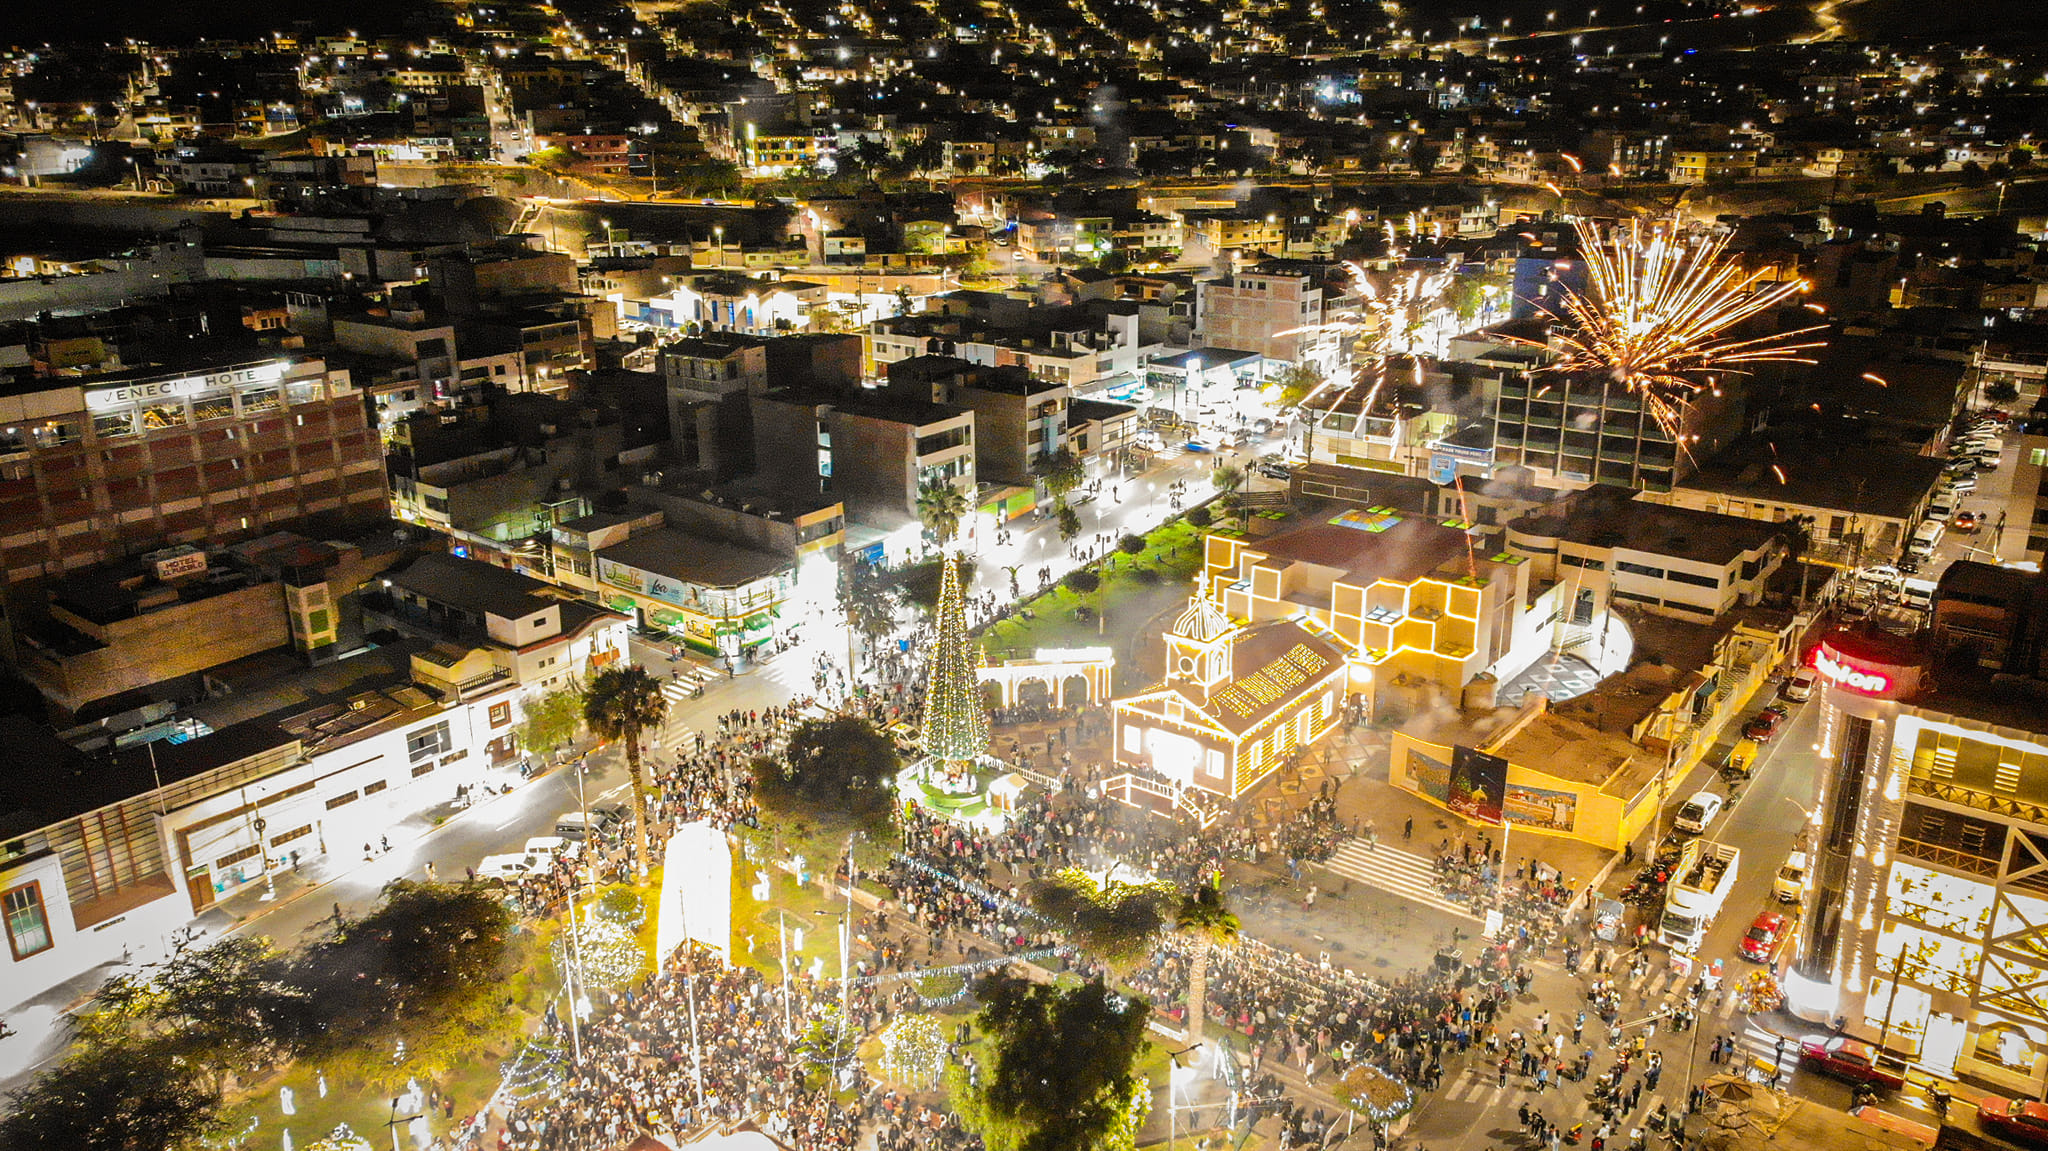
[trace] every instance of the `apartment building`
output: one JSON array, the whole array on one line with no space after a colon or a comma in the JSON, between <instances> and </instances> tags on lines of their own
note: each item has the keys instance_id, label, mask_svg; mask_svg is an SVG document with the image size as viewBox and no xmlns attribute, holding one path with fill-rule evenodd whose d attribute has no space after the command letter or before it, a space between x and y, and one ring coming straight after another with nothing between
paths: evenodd
<instances>
[{"instance_id":1,"label":"apartment building","mask_svg":"<svg viewBox=\"0 0 2048 1151\"><path fill-rule=\"evenodd\" d=\"M976 417L971 409L906 397L838 392L815 388L774 389L752 401L756 459L775 462L774 482L785 489L824 493L844 502L849 518L888 531L916 522L916 496L926 483L951 482L972 500L976 487Z\"/></svg>"},{"instance_id":2,"label":"apartment building","mask_svg":"<svg viewBox=\"0 0 2048 1151\"><path fill-rule=\"evenodd\" d=\"M203 357L176 368L158 367L0 385L0 525L0 579L17 584L180 543L212 544L248 538L297 523L357 523L381 516L387 499L382 451L352 380L319 357L295 353L255 357Z\"/></svg>"},{"instance_id":3,"label":"apartment building","mask_svg":"<svg viewBox=\"0 0 2048 1151\"><path fill-rule=\"evenodd\" d=\"M1254 352L1279 363L1307 365L1327 374L1349 361L1348 343L1326 327L1348 313L1357 301L1342 265L1305 261L1269 261L1231 276L1197 283L1194 316L1196 342Z\"/></svg>"}]
</instances>

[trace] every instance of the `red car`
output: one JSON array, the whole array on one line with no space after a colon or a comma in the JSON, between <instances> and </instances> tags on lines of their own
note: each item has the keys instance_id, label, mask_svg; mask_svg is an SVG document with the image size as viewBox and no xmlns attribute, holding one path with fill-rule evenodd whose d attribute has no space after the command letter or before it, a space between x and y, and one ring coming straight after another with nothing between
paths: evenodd
<instances>
[{"instance_id":1,"label":"red car","mask_svg":"<svg viewBox=\"0 0 2048 1151\"><path fill-rule=\"evenodd\" d=\"M1895 1057L1877 1053L1872 1045L1843 1036L1808 1035L1799 1040L1802 1062L1813 1069L1852 1083L1869 1083L1875 1086L1892 1089L1900 1088L1905 1082L1905 1065Z\"/></svg>"},{"instance_id":2,"label":"red car","mask_svg":"<svg viewBox=\"0 0 2048 1151\"><path fill-rule=\"evenodd\" d=\"M1743 730L1743 736L1759 743L1768 742L1774 735L1785 718L1786 713L1783 708L1766 708L1750 720Z\"/></svg>"},{"instance_id":3,"label":"red car","mask_svg":"<svg viewBox=\"0 0 2048 1151\"><path fill-rule=\"evenodd\" d=\"M1757 916L1738 945L1738 950L1742 958L1755 962L1764 963L1771 959L1785 928L1785 918L1782 913L1766 911Z\"/></svg>"},{"instance_id":4,"label":"red car","mask_svg":"<svg viewBox=\"0 0 2048 1151\"><path fill-rule=\"evenodd\" d=\"M2008 1137L2038 1143L2048 1144L2048 1104L2032 1100L2010 1099L1994 1095L1986 1095L1979 1103L1977 1115L1980 1124Z\"/></svg>"}]
</instances>

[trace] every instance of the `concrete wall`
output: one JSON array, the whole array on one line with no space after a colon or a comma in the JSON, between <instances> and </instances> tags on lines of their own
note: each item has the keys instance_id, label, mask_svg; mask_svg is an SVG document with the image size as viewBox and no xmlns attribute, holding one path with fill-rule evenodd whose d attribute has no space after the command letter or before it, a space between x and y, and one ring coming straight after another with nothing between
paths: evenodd
<instances>
[{"instance_id":1,"label":"concrete wall","mask_svg":"<svg viewBox=\"0 0 2048 1151\"><path fill-rule=\"evenodd\" d=\"M59 706L72 711L91 701L177 678L291 642L284 599L278 583L266 582L176 606L96 627L52 604L52 615L65 623L102 639L106 648L59 660L37 650L25 662L24 673Z\"/></svg>"}]
</instances>

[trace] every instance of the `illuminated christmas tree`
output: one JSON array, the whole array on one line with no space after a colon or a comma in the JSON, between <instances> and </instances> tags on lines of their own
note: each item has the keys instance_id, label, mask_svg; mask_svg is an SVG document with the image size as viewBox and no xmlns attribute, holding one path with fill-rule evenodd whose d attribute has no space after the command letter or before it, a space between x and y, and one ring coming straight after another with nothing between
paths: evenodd
<instances>
[{"instance_id":1,"label":"illuminated christmas tree","mask_svg":"<svg viewBox=\"0 0 2048 1151\"><path fill-rule=\"evenodd\" d=\"M945 763L969 764L984 754L989 746L989 722L978 687L979 650L968 634L963 594L956 560L942 557L942 580L935 613L935 639L928 666L923 734L926 753Z\"/></svg>"}]
</instances>

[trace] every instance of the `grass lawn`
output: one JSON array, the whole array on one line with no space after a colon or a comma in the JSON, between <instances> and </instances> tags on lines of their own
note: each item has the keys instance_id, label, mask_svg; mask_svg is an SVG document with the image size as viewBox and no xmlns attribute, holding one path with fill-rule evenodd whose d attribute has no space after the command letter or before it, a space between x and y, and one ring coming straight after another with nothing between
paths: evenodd
<instances>
[{"instance_id":1,"label":"grass lawn","mask_svg":"<svg viewBox=\"0 0 2048 1151\"><path fill-rule=\"evenodd\" d=\"M989 659L1027 658L1039 648L1111 646L1119 656L1119 679L1134 673L1130 668L1137 629L1161 611L1187 598L1189 582L1200 567L1202 531L1178 518L1147 535L1147 552L1135 558L1116 551L1089 566L1103 579L1100 590L1083 597L1061 584L1021 602L1019 611L985 628L979 636ZM1075 619L1075 609L1084 606L1103 613L1103 621ZM1157 573L1156 581L1136 574L1140 569Z\"/></svg>"},{"instance_id":2,"label":"grass lawn","mask_svg":"<svg viewBox=\"0 0 2048 1151\"><path fill-rule=\"evenodd\" d=\"M304 1060L272 1078L235 1095L223 1110L231 1131L239 1132L256 1124L248 1139L249 1146L283 1146L283 1132L289 1131L295 1147L303 1148L325 1137L342 1123L377 1148L389 1144L388 1124L393 1099L382 1089L329 1077L325 1099L319 1091L321 1068ZM490 1045L461 1061L439 1087L456 1102L454 1123L478 1110L500 1083L501 1065L523 1046L552 994L561 989L546 948L553 931L525 930L516 937L515 975L503 986L518 1022L511 1038ZM438 1113L429 1116L429 1126L435 1135L445 1134L453 1124ZM280 1089L292 1089L295 1115L283 1115ZM412 1142L401 1134L401 1142L408 1147Z\"/></svg>"}]
</instances>

